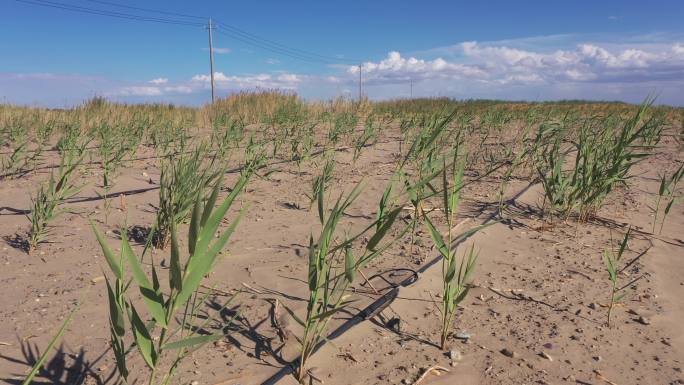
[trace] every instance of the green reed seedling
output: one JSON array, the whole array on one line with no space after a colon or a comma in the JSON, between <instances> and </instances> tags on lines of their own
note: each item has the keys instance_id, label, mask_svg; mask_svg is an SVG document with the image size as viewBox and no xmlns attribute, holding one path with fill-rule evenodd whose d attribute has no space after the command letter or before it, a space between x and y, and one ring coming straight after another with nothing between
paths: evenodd
<instances>
[{"instance_id":1,"label":"green reed seedling","mask_svg":"<svg viewBox=\"0 0 684 385\"><path fill-rule=\"evenodd\" d=\"M667 216L674 204L676 204L684 200L684 195L677 195L677 188L679 183L684 176L684 165L682 165L668 178L666 174L661 175L661 181L659 187L658 196L654 210L653 232L655 232L658 216L660 209L661 201L665 198L668 202L664 209L661 221L660 232L661 234Z\"/></svg>"},{"instance_id":2,"label":"green reed seedling","mask_svg":"<svg viewBox=\"0 0 684 385\"><path fill-rule=\"evenodd\" d=\"M393 241L380 245L401 211L401 207L389 207L386 196L392 188L388 187L380 203L379 213L383 213L375 222L360 233L341 242L337 242L337 228L342 217L362 191L360 183L347 196L341 195L327 215L324 205L324 188L318 191L318 207L319 219L323 227L317 242L311 235L309 243L309 259L308 282L309 294L306 315L302 320L291 309L285 307L295 321L304 328L303 335L298 340L301 346L299 364L295 376L303 383L307 375L307 362L325 336L329 322L337 314L344 310L352 301L347 292L348 287L354 280L356 272L378 257L391 245ZM373 228L375 232L369 239L362 254L358 256L354 255L353 242Z\"/></svg>"},{"instance_id":3,"label":"green reed seedling","mask_svg":"<svg viewBox=\"0 0 684 385\"><path fill-rule=\"evenodd\" d=\"M35 197L32 198L32 209L28 217L31 223L31 227L28 236L27 245L29 254L47 237L50 223L60 214L66 211L58 207L63 201L74 196L82 188L74 183L76 169L82 162L83 156L76 158L66 156L62 156L60 160L60 165L56 175L52 172L48 182L41 185L38 190Z\"/></svg>"},{"instance_id":4,"label":"green reed seedling","mask_svg":"<svg viewBox=\"0 0 684 385\"><path fill-rule=\"evenodd\" d=\"M607 195L618 185L624 185L629 177L628 173L633 165L650 154L662 130L662 120L648 113L653 101L649 99L630 117L624 120L604 119L585 119L579 131L578 140L571 142L570 150L563 148L564 139L562 135L567 131L562 128L546 131L552 134L551 144L540 145L542 149L541 165L538 170L546 198L554 211L567 217L576 211L580 220L585 220L594 215L601 206ZM575 156L573 167L568 170L566 159L570 154ZM542 139L545 135L538 135Z\"/></svg>"},{"instance_id":5,"label":"green reed seedling","mask_svg":"<svg viewBox=\"0 0 684 385\"><path fill-rule=\"evenodd\" d=\"M206 295L201 295L198 290L205 276L213 270L219 256L235 229L242 215L242 210L225 231L219 232L219 226L238 195L244 189L254 170L249 166L241 175L230 193L218 207L214 208L221 186L221 179L216 182L212 192L206 200L198 193L195 198L188 233L188 258L182 261L175 225L170 225L171 253L169 271L169 289L167 293L162 292L157 270L153 260L151 264L151 278L146 274L140 259L134 253L124 235L121 240L121 253L117 258L99 230L93 224L93 229L101 246L107 262L115 278L113 286L107 281L110 315L111 344L116 360L118 371L124 383L128 382L129 373L127 361L129 333L136 346L139 355L149 368L148 384L168 384L182 360L207 343L225 337L223 332L199 335L211 319L206 320L200 326L196 325L198 305L204 302ZM133 303L129 280L126 276L126 264L132 273L132 281L138 288L152 321L146 323L140 310ZM158 337L153 337L154 330L159 330Z\"/></svg>"},{"instance_id":6,"label":"green reed seedling","mask_svg":"<svg viewBox=\"0 0 684 385\"><path fill-rule=\"evenodd\" d=\"M469 280L474 270L477 257L473 245L461 259L459 264L457 256L457 248L453 246L456 241L466 238L482 228L482 225L459 235L453 235L454 221L460 202L460 192L463 186L463 176L465 165L465 158L454 165L450 173L445 160L442 172L442 208L447 227L446 237L437 229L428 216L424 215L425 220L436 248L442 256L442 277L443 285L441 313L441 329L440 346L443 350L447 348L448 336L452 327L457 309L459 305L467 295L469 290Z\"/></svg>"},{"instance_id":7,"label":"green reed seedling","mask_svg":"<svg viewBox=\"0 0 684 385\"><path fill-rule=\"evenodd\" d=\"M176 159L162 160L159 195L159 203L155 225L155 232L153 236L153 245L161 250L167 246L171 228L188 218L196 197L203 194L204 190L213 183L221 175L223 170L214 167L215 157L209 165L204 165L203 161L208 152L207 144L203 143L194 148L189 154L180 154Z\"/></svg>"},{"instance_id":8,"label":"green reed seedling","mask_svg":"<svg viewBox=\"0 0 684 385\"><path fill-rule=\"evenodd\" d=\"M610 283L610 291L606 326L611 327L611 318L613 309L615 304L620 303L626 294L628 293L624 290L643 277L642 275L632 280L625 285L619 286L618 282L620 273L624 271L641 257L643 253L633 259L624 266L620 268L619 264L622 260L623 255L626 249L630 235L631 229L628 228L628 230L619 246L617 253L612 250L605 250L603 254L603 259Z\"/></svg>"},{"instance_id":9,"label":"green reed seedling","mask_svg":"<svg viewBox=\"0 0 684 385\"><path fill-rule=\"evenodd\" d=\"M363 132L354 140L354 146L353 161L355 162L361 154L362 150L373 143L377 140L378 130L374 117L371 114L367 119L365 123Z\"/></svg>"},{"instance_id":10,"label":"green reed seedling","mask_svg":"<svg viewBox=\"0 0 684 385\"><path fill-rule=\"evenodd\" d=\"M310 206L318 199L320 191L324 191L326 186L329 184L333 177L333 173L336 162L335 163L334 153L331 153L327 158L323 167L321 174L313 178L312 185L312 193L310 197Z\"/></svg>"}]
</instances>

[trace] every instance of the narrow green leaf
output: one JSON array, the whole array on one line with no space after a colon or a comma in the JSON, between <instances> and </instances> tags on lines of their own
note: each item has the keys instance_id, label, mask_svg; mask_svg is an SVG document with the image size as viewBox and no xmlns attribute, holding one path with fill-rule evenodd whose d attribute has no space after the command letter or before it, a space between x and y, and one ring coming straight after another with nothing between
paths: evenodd
<instances>
[{"instance_id":1,"label":"narrow green leaf","mask_svg":"<svg viewBox=\"0 0 684 385\"><path fill-rule=\"evenodd\" d=\"M185 339L165 344L162 347L163 350L171 350L192 347L198 345L203 345L210 342L217 341L225 337L225 335L221 333L216 334L204 335L190 337Z\"/></svg>"},{"instance_id":2,"label":"narrow green leaf","mask_svg":"<svg viewBox=\"0 0 684 385\"><path fill-rule=\"evenodd\" d=\"M287 305L283 304L283 306L285 309L295 321L303 327L305 327L305 323L295 314L293 310L288 307Z\"/></svg>"},{"instance_id":3,"label":"narrow green leaf","mask_svg":"<svg viewBox=\"0 0 684 385\"><path fill-rule=\"evenodd\" d=\"M354 281L356 269L356 263L352 251L351 245L348 245L345 249L345 276L349 283L351 283Z\"/></svg>"},{"instance_id":4,"label":"narrow green leaf","mask_svg":"<svg viewBox=\"0 0 684 385\"><path fill-rule=\"evenodd\" d=\"M446 258L450 257L448 249L441 234L439 232L434 226L426 214L425 219L435 246L442 255Z\"/></svg>"},{"instance_id":5,"label":"narrow green leaf","mask_svg":"<svg viewBox=\"0 0 684 385\"><path fill-rule=\"evenodd\" d=\"M324 216L325 218L324 205L324 195L325 187L323 179L321 177L320 186L317 193L317 206L319 219L321 224L324 224L325 221Z\"/></svg>"},{"instance_id":6,"label":"narrow green leaf","mask_svg":"<svg viewBox=\"0 0 684 385\"><path fill-rule=\"evenodd\" d=\"M167 328L166 317L166 312L164 307L164 303L162 295L158 288L158 280L154 277L153 283L150 282L143 270L140 262L133 252L127 240L122 236L121 248L123 253L127 260L134 278L137 284L150 313L161 327ZM153 274L155 274L153 265Z\"/></svg>"},{"instance_id":7,"label":"narrow green leaf","mask_svg":"<svg viewBox=\"0 0 684 385\"><path fill-rule=\"evenodd\" d=\"M152 340L149 332L142 320L140 318L133 304L130 304L131 312L131 322L137 347L147 365L152 369L156 366L157 354L154 348Z\"/></svg>"},{"instance_id":8,"label":"narrow green leaf","mask_svg":"<svg viewBox=\"0 0 684 385\"><path fill-rule=\"evenodd\" d=\"M189 228L188 241L188 250L190 255L194 254L196 244L201 225L200 213L201 209L201 200L197 199L194 204ZM172 221L171 227L172 227L171 231L174 232L175 223Z\"/></svg>"},{"instance_id":9,"label":"narrow green leaf","mask_svg":"<svg viewBox=\"0 0 684 385\"><path fill-rule=\"evenodd\" d=\"M100 245L106 260L111 269L114 274L118 279L123 280L123 267L119 263L114 255L114 254L107 244L107 243L103 236L95 225L91 221L91 226L93 230Z\"/></svg>"},{"instance_id":10,"label":"narrow green leaf","mask_svg":"<svg viewBox=\"0 0 684 385\"><path fill-rule=\"evenodd\" d=\"M57 342L62 337L66 330L69 324L80 307L80 301L79 303L64 321L61 326L56 335L52 339L46 347L41 355L33 366L31 370L22 383L22 385L28 385L33 383L33 380L43 366L47 358L48 354L50 354L54 346Z\"/></svg>"},{"instance_id":11,"label":"narrow green leaf","mask_svg":"<svg viewBox=\"0 0 684 385\"><path fill-rule=\"evenodd\" d=\"M309 265L308 276L309 290L314 291L318 285L318 263L317 258L316 247L313 241L313 236L310 236L309 249Z\"/></svg>"},{"instance_id":12,"label":"narrow green leaf","mask_svg":"<svg viewBox=\"0 0 684 385\"><path fill-rule=\"evenodd\" d=\"M177 236L177 232L175 227L172 223L171 230L171 252L170 263L169 280L170 288L173 290L180 291L182 287L182 270L180 260L180 249L178 243Z\"/></svg>"},{"instance_id":13,"label":"narrow green leaf","mask_svg":"<svg viewBox=\"0 0 684 385\"><path fill-rule=\"evenodd\" d=\"M198 248L195 254L191 256L186 270L187 272L183 280L181 290L178 295L174 304L176 308L183 305L189 299L192 294L199 286L205 275L211 270L217 255L227 242L229 238L234 231L244 212L244 208L230 225L213 244L209 250L204 251Z\"/></svg>"},{"instance_id":14,"label":"narrow green leaf","mask_svg":"<svg viewBox=\"0 0 684 385\"><path fill-rule=\"evenodd\" d=\"M382 220L382 223L374 235L371 237L366 246L367 249L371 250L375 250L380 241L384 238L387 233L392 226L402 209L401 207L397 207L388 214L387 213L387 217Z\"/></svg>"},{"instance_id":15,"label":"narrow green leaf","mask_svg":"<svg viewBox=\"0 0 684 385\"><path fill-rule=\"evenodd\" d=\"M123 311L120 307L115 295L112 289L108 279L105 277L106 284L108 293L109 309L110 313L110 320L112 327L113 331L119 336L124 336L125 332L124 317Z\"/></svg>"}]
</instances>

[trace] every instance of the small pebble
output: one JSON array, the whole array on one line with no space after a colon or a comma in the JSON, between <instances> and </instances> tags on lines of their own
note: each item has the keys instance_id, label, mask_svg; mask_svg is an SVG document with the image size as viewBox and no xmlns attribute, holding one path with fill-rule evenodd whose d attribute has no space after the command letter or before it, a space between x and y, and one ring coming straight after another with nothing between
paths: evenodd
<instances>
[{"instance_id":1,"label":"small pebble","mask_svg":"<svg viewBox=\"0 0 684 385\"><path fill-rule=\"evenodd\" d=\"M510 358L517 358L518 356L519 355L515 352L507 348L504 348L499 352L506 356Z\"/></svg>"},{"instance_id":2,"label":"small pebble","mask_svg":"<svg viewBox=\"0 0 684 385\"><path fill-rule=\"evenodd\" d=\"M462 359L462 353L459 351L455 349L451 349L449 353L449 358L453 361L458 361Z\"/></svg>"},{"instance_id":3,"label":"small pebble","mask_svg":"<svg viewBox=\"0 0 684 385\"><path fill-rule=\"evenodd\" d=\"M471 337L472 336L468 333L464 331L463 331L456 333L455 337L458 339L463 340L469 340Z\"/></svg>"}]
</instances>

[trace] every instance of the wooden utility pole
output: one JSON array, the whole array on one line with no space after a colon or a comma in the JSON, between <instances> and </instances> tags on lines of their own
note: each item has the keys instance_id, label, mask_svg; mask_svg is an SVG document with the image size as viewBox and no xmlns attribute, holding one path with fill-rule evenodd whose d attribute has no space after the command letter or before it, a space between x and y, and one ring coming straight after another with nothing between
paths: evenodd
<instances>
[{"instance_id":1,"label":"wooden utility pole","mask_svg":"<svg viewBox=\"0 0 684 385\"><path fill-rule=\"evenodd\" d=\"M210 67L211 92L211 97L212 105L215 101L215 96L214 73L214 63L213 44L212 31L213 27L211 17L208 21L209 43Z\"/></svg>"},{"instance_id":2,"label":"wooden utility pole","mask_svg":"<svg viewBox=\"0 0 684 385\"><path fill-rule=\"evenodd\" d=\"M361 103L362 97L362 64L359 64L358 69L359 67L359 103Z\"/></svg>"}]
</instances>

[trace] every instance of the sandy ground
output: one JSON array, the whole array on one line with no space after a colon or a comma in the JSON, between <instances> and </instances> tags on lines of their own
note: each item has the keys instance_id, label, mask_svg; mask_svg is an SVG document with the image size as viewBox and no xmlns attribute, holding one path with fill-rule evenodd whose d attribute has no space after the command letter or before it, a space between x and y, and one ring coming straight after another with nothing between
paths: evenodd
<instances>
[{"instance_id":1,"label":"sandy ground","mask_svg":"<svg viewBox=\"0 0 684 385\"><path fill-rule=\"evenodd\" d=\"M561 222L546 227L540 219L541 187L523 180L511 182L507 195L511 200L503 221L485 228L460 246L463 250L472 242L480 252L472 289L455 321L459 337L450 339L451 355L438 349L439 319L434 300L439 300L441 267L424 227L412 247L407 238L367 269L370 278L379 295L366 285L355 284L357 302L331 326L331 332L340 326L346 331L324 346L310 361L314 376L329 384L414 384L427 369L436 365L449 371L423 377L422 384L683 384L684 336L680 320L684 319L684 240L684 205L674 206L661 235L650 235L658 174L682 158L681 151L666 139L664 150L635 167L629 188L615 191L596 219L587 223ZM107 267L87 220L90 214L106 232L113 247L121 224L148 226L153 222L160 173L149 153L121 167L113 192L125 193L125 209L120 198L114 198L105 224L102 200L98 198L100 174L96 165L89 166L83 181L87 186L67 205L76 211L57 218L49 240L31 256L14 246L14 237L29 229L23 210L30 208L30 193L50 174L47 168L18 179L0 181L1 288L0 307L0 379L17 384L78 300L83 304L38 382L54 384L111 383L115 366L108 345L108 311L105 284L100 278ZM225 384L297 383L287 372L287 362L297 357L297 326L275 302L286 304L300 314L306 307L306 247L310 233L317 231L317 216L305 196L317 167L283 163L267 178L253 180L240 200L249 210L230 241L230 252L207 281L221 291L243 290L230 310L210 314L226 321L238 309L240 330L194 354L182 364L176 383ZM376 146L367 149L354 165L351 151L338 151L333 196L363 179L368 184L345 220L346 226L357 229L372 222L377 202L392 171L399 144L394 136L385 132ZM616 307L612 328L604 326L610 286L602 262L602 251L621 238L628 224L636 230L627 250L628 260L645 251L645 255L620 278L624 282L643 274L621 306ZM464 229L490 221L497 208L498 179L491 177L467 184L459 219ZM346 328L355 315L401 281L414 275L412 283L399 289L397 298L376 316ZM285 339L281 339L272 319L278 319L285 330ZM226 299L217 294L209 299L216 307ZM156 259L169 258L166 251L155 251ZM132 360L132 368L143 368L142 362ZM225 181L230 185L238 175L230 174Z\"/></svg>"}]
</instances>

